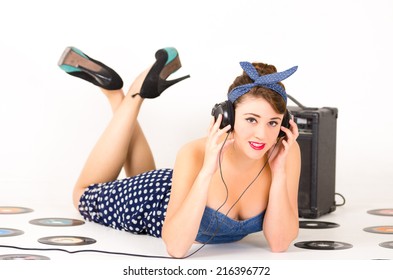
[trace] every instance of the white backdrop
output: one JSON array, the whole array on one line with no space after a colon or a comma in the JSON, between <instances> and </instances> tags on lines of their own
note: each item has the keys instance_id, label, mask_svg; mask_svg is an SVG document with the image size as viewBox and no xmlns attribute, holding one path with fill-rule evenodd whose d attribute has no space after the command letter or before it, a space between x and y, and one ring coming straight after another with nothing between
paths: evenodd
<instances>
[{"instance_id":1,"label":"white backdrop","mask_svg":"<svg viewBox=\"0 0 393 280\"><path fill-rule=\"evenodd\" d=\"M393 10L393 2L389 0L275 1L256 0L248 1L231 0L221 1L154 1L150 0L132 1L111 0L77 1L16 0L2 3L0 10L0 81L1 85L0 116L0 204L13 204L19 196L33 199L62 199L71 205L70 195L72 187L89 152L111 117L110 108L104 96L93 85L68 75L58 68L57 61L66 46L74 46L115 69L123 78L126 88L140 71L153 63L155 50L172 45L179 51L183 66L175 76L190 74L191 78L176 85L168 90L158 99L145 101L140 116L140 121L152 146L159 167L172 167L177 149L187 141L204 135L209 124L211 107L216 103L225 99L228 86L241 71L238 62L242 60L267 62L275 65L280 72L298 64L299 70L285 82L288 93L306 105L320 107L329 106L339 108L338 126L336 190L346 196L348 201L393 197L391 178L393 164L391 99Z\"/></svg>"}]
</instances>

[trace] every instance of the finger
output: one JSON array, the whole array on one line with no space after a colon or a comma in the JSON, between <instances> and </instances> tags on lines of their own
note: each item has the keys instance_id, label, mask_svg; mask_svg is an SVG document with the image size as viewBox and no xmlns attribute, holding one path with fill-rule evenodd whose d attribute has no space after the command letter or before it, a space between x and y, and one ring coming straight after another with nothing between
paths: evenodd
<instances>
[{"instance_id":1,"label":"finger","mask_svg":"<svg viewBox=\"0 0 393 280\"><path fill-rule=\"evenodd\" d=\"M217 122L221 123L221 119L220 121L221 117L222 119L221 115L219 115L216 120L214 116L211 117L211 120L208 132L210 135L212 132L217 130ZM219 125L218 126L219 128Z\"/></svg>"},{"instance_id":2,"label":"finger","mask_svg":"<svg viewBox=\"0 0 393 280\"><path fill-rule=\"evenodd\" d=\"M299 136L299 132L298 127L296 123L292 118L289 122L290 126L290 128L295 137L295 139Z\"/></svg>"},{"instance_id":3,"label":"finger","mask_svg":"<svg viewBox=\"0 0 393 280\"><path fill-rule=\"evenodd\" d=\"M213 126L213 130L217 131L219 128L221 124L222 120L222 114L219 114Z\"/></svg>"},{"instance_id":4,"label":"finger","mask_svg":"<svg viewBox=\"0 0 393 280\"><path fill-rule=\"evenodd\" d=\"M215 135L216 138L221 136L226 133L228 133L231 129L231 125L229 124L223 128L221 130L220 127L217 125L220 124L220 120L218 118L217 121L214 125L212 130L211 131L211 136Z\"/></svg>"},{"instance_id":5,"label":"finger","mask_svg":"<svg viewBox=\"0 0 393 280\"><path fill-rule=\"evenodd\" d=\"M229 124L220 130L224 133L225 133L229 132L231 129L231 125Z\"/></svg>"},{"instance_id":6,"label":"finger","mask_svg":"<svg viewBox=\"0 0 393 280\"><path fill-rule=\"evenodd\" d=\"M215 122L215 117L213 116L211 116L210 122L210 126L213 126Z\"/></svg>"},{"instance_id":7,"label":"finger","mask_svg":"<svg viewBox=\"0 0 393 280\"><path fill-rule=\"evenodd\" d=\"M286 135L285 137L282 137L284 142L285 140L288 143L293 143L296 138L295 139L294 135L291 130L287 128L282 126L281 129Z\"/></svg>"},{"instance_id":8,"label":"finger","mask_svg":"<svg viewBox=\"0 0 393 280\"><path fill-rule=\"evenodd\" d=\"M221 138L224 134L229 133L230 129L231 129L231 125L228 125L224 127L225 128L219 129L217 130L215 136L217 139Z\"/></svg>"},{"instance_id":9,"label":"finger","mask_svg":"<svg viewBox=\"0 0 393 280\"><path fill-rule=\"evenodd\" d=\"M292 133L290 129L284 126L281 126L280 129L282 131L285 133L286 137L289 137L291 133Z\"/></svg>"},{"instance_id":10,"label":"finger","mask_svg":"<svg viewBox=\"0 0 393 280\"><path fill-rule=\"evenodd\" d=\"M208 131L209 135L214 125L215 121L214 115L213 117L212 115L208 129Z\"/></svg>"},{"instance_id":11,"label":"finger","mask_svg":"<svg viewBox=\"0 0 393 280\"><path fill-rule=\"evenodd\" d=\"M210 133L216 132L220 127L220 125L222 120L222 116L220 113L217 117L217 119L214 118L216 117L212 117L212 122L210 127L209 132Z\"/></svg>"},{"instance_id":12,"label":"finger","mask_svg":"<svg viewBox=\"0 0 393 280\"><path fill-rule=\"evenodd\" d=\"M283 148L284 146L284 151L287 151L289 147L289 142L287 140L283 140L282 142Z\"/></svg>"}]
</instances>

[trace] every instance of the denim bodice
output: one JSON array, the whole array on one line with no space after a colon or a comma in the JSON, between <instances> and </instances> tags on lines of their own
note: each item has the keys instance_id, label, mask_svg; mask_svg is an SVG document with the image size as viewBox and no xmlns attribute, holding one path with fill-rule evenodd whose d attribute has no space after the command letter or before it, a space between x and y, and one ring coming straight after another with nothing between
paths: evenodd
<instances>
[{"instance_id":1,"label":"denim bodice","mask_svg":"<svg viewBox=\"0 0 393 280\"><path fill-rule=\"evenodd\" d=\"M204 213L201 222L200 227L196 238L196 242L213 244L233 242L240 240L249 234L263 230L262 229L263 222L265 211L253 217L246 220L240 220L240 221L232 219L221 213L209 207L205 207Z\"/></svg>"}]
</instances>

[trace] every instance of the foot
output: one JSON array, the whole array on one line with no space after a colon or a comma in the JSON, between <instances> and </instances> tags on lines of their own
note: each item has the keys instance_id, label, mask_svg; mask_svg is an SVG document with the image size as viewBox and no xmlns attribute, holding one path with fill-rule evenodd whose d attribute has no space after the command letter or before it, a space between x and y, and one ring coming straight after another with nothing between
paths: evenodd
<instances>
[{"instance_id":1,"label":"foot","mask_svg":"<svg viewBox=\"0 0 393 280\"><path fill-rule=\"evenodd\" d=\"M182 67L177 50L174 48L164 48L157 51L155 55L156 61L150 69L145 78L138 94L140 96L143 98L150 98L150 99L158 97L164 91L169 87L185 79L190 77L189 75L179 78L172 80L167 80L168 77Z\"/></svg>"},{"instance_id":2,"label":"foot","mask_svg":"<svg viewBox=\"0 0 393 280\"><path fill-rule=\"evenodd\" d=\"M149 72L151 68L151 65L150 67L146 69L137 76L131 85L128 91L127 96L135 97L138 96L141 90L143 84L145 80L147 75Z\"/></svg>"},{"instance_id":3,"label":"foot","mask_svg":"<svg viewBox=\"0 0 393 280\"><path fill-rule=\"evenodd\" d=\"M64 51L58 63L58 66L67 73L73 76L83 79L96 85L104 89L111 90L121 89L123 85L123 82L120 76L113 70L109 67L102 63L89 57L78 49L74 47L67 47Z\"/></svg>"}]
</instances>

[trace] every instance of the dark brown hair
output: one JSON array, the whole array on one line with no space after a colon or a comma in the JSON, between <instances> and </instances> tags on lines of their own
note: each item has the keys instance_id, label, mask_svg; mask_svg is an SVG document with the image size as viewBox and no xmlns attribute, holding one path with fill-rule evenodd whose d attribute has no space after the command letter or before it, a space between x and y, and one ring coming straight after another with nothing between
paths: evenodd
<instances>
[{"instance_id":1,"label":"dark brown hair","mask_svg":"<svg viewBox=\"0 0 393 280\"><path fill-rule=\"evenodd\" d=\"M236 105L242 102L244 96L251 96L255 97L264 98L272 107L277 113L284 114L286 110L286 104L282 97L276 92L268 88L266 88L261 86L257 86L252 88L249 92L239 97L234 103L234 107L236 108ZM251 63L253 65L260 75L265 75L270 74L278 72L277 71L275 66L263 63ZM246 84L253 83L253 80L249 77L245 71L241 75L237 77L229 88L228 93L233 89L238 86ZM278 84L285 89L284 85L280 82Z\"/></svg>"}]
</instances>

